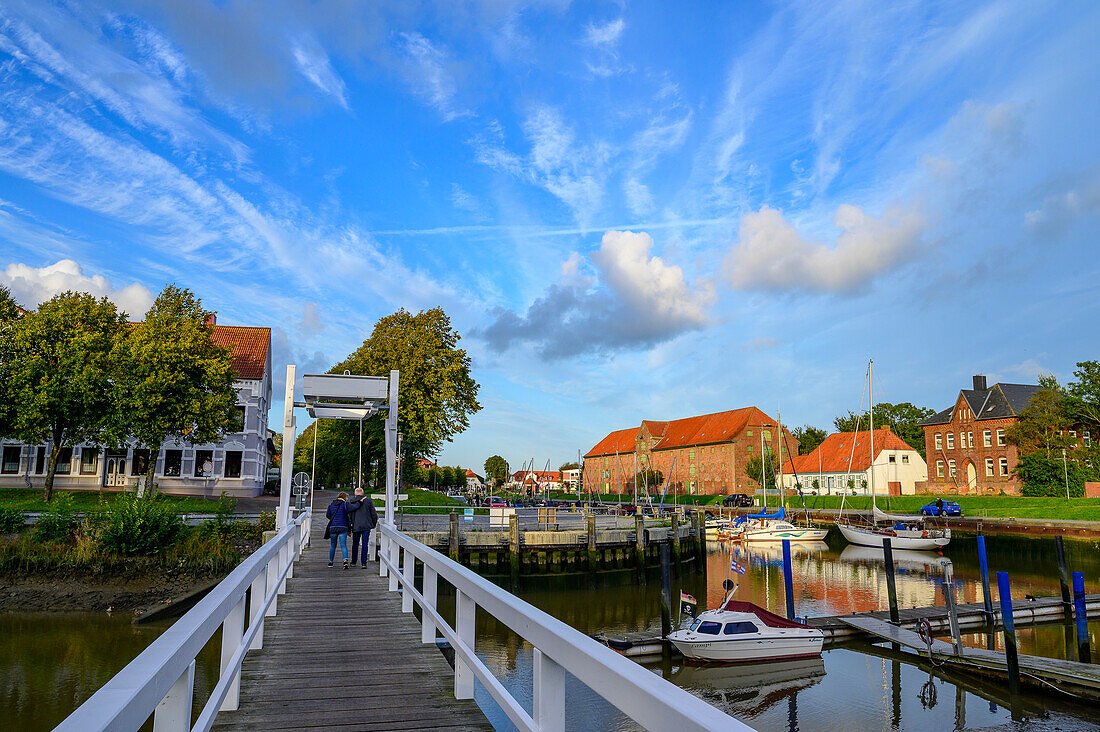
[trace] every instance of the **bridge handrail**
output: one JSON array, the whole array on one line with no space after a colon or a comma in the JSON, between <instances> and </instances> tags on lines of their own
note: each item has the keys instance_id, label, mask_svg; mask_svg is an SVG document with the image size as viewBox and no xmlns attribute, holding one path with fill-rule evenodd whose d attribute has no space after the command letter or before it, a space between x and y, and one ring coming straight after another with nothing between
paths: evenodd
<instances>
[{"instance_id":1,"label":"bridge handrail","mask_svg":"<svg viewBox=\"0 0 1100 732\"><path fill-rule=\"evenodd\" d=\"M211 695L196 728L207 729L220 709L236 709L238 700L240 664L262 630L265 615L275 615L276 596L285 592L285 581L309 536L311 511L306 509L275 536L243 561L201 600L55 728L55 732L85 732L91 730L137 730L154 714L154 730L190 730L195 658L219 627L223 625L221 679ZM255 593L250 605L251 623L246 623L244 615L246 593Z\"/></svg>"},{"instance_id":2,"label":"bridge handrail","mask_svg":"<svg viewBox=\"0 0 1100 732\"><path fill-rule=\"evenodd\" d=\"M564 729L564 669L646 729L675 729L679 732L698 730L751 730L750 727L492 583L467 568L383 522L378 527L382 545L379 558L391 578L391 591L399 584L403 592L403 610L411 612L413 600L422 607L425 643L437 627L456 652L456 696L460 696L460 676L467 670L478 678L518 728L543 732ZM535 715L528 715L474 653L474 609L461 609L464 597L528 641L535 648ZM446 625L434 607L436 588L425 585L426 594L415 590L415 559L424 564L424 577L441 577L456 589L456 630ZM405 551L404 562L398 562L398 551ZM472 679L466 689L472 696Z\"/></svg>"}]
</instances>

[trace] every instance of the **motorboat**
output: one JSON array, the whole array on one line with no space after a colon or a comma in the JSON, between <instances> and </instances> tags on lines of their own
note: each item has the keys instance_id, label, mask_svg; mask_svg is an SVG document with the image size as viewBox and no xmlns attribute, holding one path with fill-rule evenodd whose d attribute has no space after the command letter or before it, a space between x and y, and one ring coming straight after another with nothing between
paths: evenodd
<instances>
[{"instance_id":1,"label":"motorboat","mask_svg":"<svg viewBox=\"0 0 1100 732\"><path fill-rule=\"evenodd\" d=\"M728 539L731 524L730 520L713 516L708 514L705 520L704 526L706 539Z\"/></svg>"},{"instance_id":2,"label":"motorboat","mask_svg":"<svg viewBox=\"0 0 1100 732\"><path fill-rule=\"evenodd\" d=\"M824 636L821 630L776 615L750 602L733 600L728 597L720 608L703 612L687 627L671 632L667 637L687 659L701 662L752 663L818 657L821 653Z\"/></svg>"},{"instance_id":3,"label":"motorboat","mask_svg":"<svg viewBox=\"0 0 1100 732\"><path fill-rule=\"evenodd\" d=\"M823 541L829 530L810 526L797 526L786 519L784 507L772 514L762 513L739 517L735 523L733 537L746 542L776 542L784 540L807 542Z\"/></svg>"}]
</instances>

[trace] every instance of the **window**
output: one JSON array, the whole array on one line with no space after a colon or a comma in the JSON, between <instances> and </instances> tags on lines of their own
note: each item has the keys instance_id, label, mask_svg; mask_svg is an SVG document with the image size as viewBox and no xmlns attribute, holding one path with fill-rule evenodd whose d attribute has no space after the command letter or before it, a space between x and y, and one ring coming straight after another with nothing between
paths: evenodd
<instances>
[{"instance_id":1,"label":"window","mask_svg":"<svg viewBox=\"0 0 1100 732\"><path fill-rule=\"evenodd\" d=\"M942 449L942 434L938 433L935 436L935 448L938 450Z\"/></svg>"},{"instance_id":2,"label":"window","mask_svg":"<svg viewBox=\"0 0 1100 732\"><path fill-rule=\"evenodd\" d=\"M240 478L242 469L242 451L226 451L225 456L224 477L229 478Z\"/></svg>"},{"instance_id":3,"label":"window","mask_svg":"<svg viewBox=\"0 0 1100 732\"><path fill-rule=\"evenodd\" d=\"M953 478L957 475L956 467L956 462L953 460L949 460L948 463L949 475Z\"/></svg>"},{"instance_id":4,"label":"window","mask_svg":"<svg viewBox=\"0 0 1100 732\"><path fill-rule=\"evenodd\" d=\"M909 457L908 455L903 455L902 458L902 462L903 464L907 464L910 462Z\"/></svg>"},{"instance_id":5,"label":"window","mask_svg":"<svg viewBox=\"0 0 1100 732\"><path fill-rule=\"evenodd\" d=\"M696 476L696 467L695 465L691 465L690 467L689 465L689 476L693 478Z\"/></svg>"},{"instance_id":6,"label":"window","mask_svg":"<svg viewBox=\"0 0 1100 732\"><path fill-rule=\"evenodd\" d=\"M181 475L182 467L182 450L166 450L165 453L163 476L168 476L177 477Z\"/></svg>"},{"instance_id":7,"label":"window","mask_svg":"<svg viewBox=\"0 0 1100 732\"><path fill-rule=\"evenodd\" d=\"M999 461L1000 473L1001 476L1008 476L1008 461L1006 457L1002 457Z\"/></svg>"},{"instance_id":8,"label":"window","mask_svg":"<svg viewBox=\"0 0 1100 732\"><path fill-rule=\"evenodd\" d=\"M947 436L947 449L954 449L954 433L948 432L946 438Z\"/></svg>"},{"instance_id":9,"label":"window","mask_svg":"<svg viewBox=\"0 0 1100 732\"><path fill-rule=\"evenodd\" d=\"M55 472L57 474L67 475L71 473L72 452L72 448L64 447L60 449Z\"/></svg>"},{"instance_id":10,"label":"window","mask_svg":"<svg viewBox=\"0 0 1100 732\"><path fill-rule=\"evenodd\" d=\"M751 429L747 431L747 435L748 437L752 437L753 436L753 432Z\"/></svg>"},{"instance_id":11,"label":"window","mask_svg":"<svg viewBox=\"0 0 1100 732\"><path fill-rule=\"evenodd\" d=\"M697 629L698 633L703 634L718 635L722 627L722 624L718 622L708 621L703 621Z\"/></svg>"},{"instance_id":12,"label":"window","mask_svg":"<svg viewBox=\"0 0 1100 732\"><path fill-rule=\"evenodd\" d=\"M21 448L17 445L8 445L3 447L2 460L0 463L0 472L7 474L13 474L18 473L20 465L20 458Z\"/></svg>"},{"instance_id":13,"label":"window","mask_svg":"<svg viewBox=\"0 0 1100 732\"><path fill-rule=\"evenodd\" d=\"M237 405L235 409L236 428L233 430L236 432L245 432L246 423L246 407L242 405Z\"/></svg>"},{"instance_id":14,"label":"window","mask_svg":"<svg viewBox=\"0 0 1100 732\"><path fill-rule=\"evenodd\" d=\"M1083 444L1086 448L1091 446L1091 438L1090 431L1087 430L1083 432Z\"/></svg>"},{"instance_id":15,"label":"window","mask_svg":"<svg viewBox=\"0 0 1100 732\"><path fill-rule=\"evenodd\" d=\"M991 458L986 458L985 462L986 472L986 477L994 477L994 460Z\"/></svg>"},{"instance_id":16,"label":"window","mask_svg":"<svg viewBox=\"0 0 1100 732\"><path fill-rule=\"evenodd\" d=\"M896 463L896 456L891 454L888 458L888 462L891 463Z\"/></svg>"},{"instance_id":17,"label":"window","mask_svg":"<svg viewBox=\"0 0 1100 732\"><path fill-rule=\"evenodd\" d=\"M131 464L131 475L136 476L145 474L148 470L150 455L149 449L134 449Z\"/></svg>"},{"instance_id":18,"label":"window","mask_svg":"<svg viewBox=\"0 0 1100 732\"><path fill-rule=\"evenodd\" d=\"M997 446L1005 446L1006 442L1005 439L1005 429L997 429Z\"/></svg>"},{"instance_id":19,"label":"window","mask_svg":"<svg viewBox=\"0 0 1100 732\"><path fill-rule=\"evenodd\" d=\"M992 438L990 430L983 430L983 447L992 447Z\"/></svg>"},{"instance_id":20,"label":"window","mask_svg":"<svg viewBox=\"0 0 1100 732\"><path fill-rule=\"evenodd\" d=\"M207 477L208 473L205 470L205 466L209 461L212 470L213 464L213 450L195 450L195 463L193 473L194 477Z\"/></svg>"},{"instance_id":21,"label":"window","mask_svg":"<svg viewBox=\"0 0 1100 732\"><path fill-rule=\"evenodd\" d=\"M692 448L689 451L689 459L694 461L695 457L695 450L696 449Z\"/></svg>"},{"instance_id":22,"label":"window","mask_svg":"<svg viewBox=\"0 0 1100 732\"><path fill-rule=\"evenodd\" d=\"M973 437L973 431L968 431L967 435L967 439L968 447L972 449L974 444Z\"/></svg>"},{"instance_id":23,"label":"window","mask_svg":"<svg viewBox=\"0 0 1100 732\"><path fill-rule=\"evenodd\" d=\"M46 472L46 462L47 454L45 446L38 446L35 461L35 473L41 475Z\"/></svg>"},{"instance_id":24,"label":"window","mask_svg":"<svg viewBox=\"0 0 1100 732\"><path fill-rule=\"evenodd\" d=\"M937 460L937 477L944 478L944 462L941 460Z\"/></svg>"},{"instance_id":25,"label":"window","mask_svg":"<svg viewBox=\"0 0 1100 732\"><path fill-rule=\"evenodd\" d=\"M97 448L81 447L80 473L83 475L90 475L98 472L98 457L99 451Z\"/></svg>"},{"instance_id":26,"label":"window","mask_svg":"<svg viewBox=\"0 0 1100 732\"><path fill-rule=\"evenodd\" d=\"M723 631L723 635L732 635L758 632L757 626L750 622L732 622L730 623L726 623Z\"/></svg>"}]
</instances>

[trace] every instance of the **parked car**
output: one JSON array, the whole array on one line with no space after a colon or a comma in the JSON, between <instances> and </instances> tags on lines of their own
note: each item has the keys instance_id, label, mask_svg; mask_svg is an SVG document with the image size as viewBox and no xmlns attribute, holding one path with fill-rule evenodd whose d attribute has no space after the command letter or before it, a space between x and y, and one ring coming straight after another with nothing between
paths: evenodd
<instances>
[{"instance_id":1,"label":"parked car","mask_svg":"<svg viewBox=\"0 0 1100 732\"><path fill-rule=\"evenodd\" d=\"M485 505L489 507L507 507L507 502L503 498L496 496L489 496L485 501Z\"/></svg>"},{"instance_id":2,"label":"parked car","mask_svg":"<svg viewBox=\"0 0 1100 732\"><path fill-rule=\"evenodd\" d=\"M725 507L750 507L754 504L752 498L746 494L734 494L724 498L721 504Z\"/></svg>"},{"instance_id":3,"label":"parked car","mask_svg":"<svg viewBox=\"0 0 1100 732\"><path fill-rule=\"evenodd\" d=\"M957 502L953 501L942 501L942 511L937 501L921 507L921 514L928 516L942 515L951 516L962 516L961 508Z\"/></svg>"}]
</instances>

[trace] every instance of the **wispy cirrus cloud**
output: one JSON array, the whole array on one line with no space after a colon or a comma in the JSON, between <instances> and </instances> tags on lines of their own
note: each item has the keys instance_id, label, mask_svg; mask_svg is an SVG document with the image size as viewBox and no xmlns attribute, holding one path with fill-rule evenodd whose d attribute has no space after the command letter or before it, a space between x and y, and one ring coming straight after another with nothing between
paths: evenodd
<instances>
[{"instance_id":1,"label":"wispy cirrus cloud","mask_svg":"<svg viewBox=\"0 0 1100 732\"><path fill-rule=\"evenodd\" d=\"M348 109L346 84L332 66L331 61L324 49L316 39L310 36L303 36L292 42L293 56L299 70L306 79L321 91L335 99L343 108Z\"/></svg>"},{"instance_id":2,"label":"wispy cirrus cloud","mask_svg":"<svg viewBox=\"0 0 1100 732\"><path fill-rule=\"evenodd\" d=\"M415 93L436 109L445 121L451 121L472 114L469 110L463 108L457 101L458 87L456 76L458 65L445 49L418 32L400 33L400 50L407 62L406 75L407 82Z\"/></svg>"}]
</instances>

